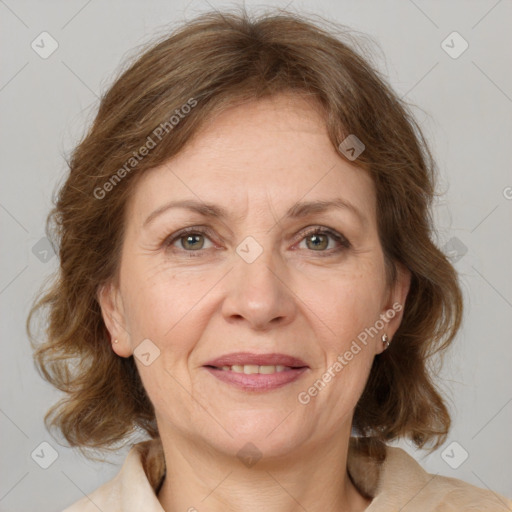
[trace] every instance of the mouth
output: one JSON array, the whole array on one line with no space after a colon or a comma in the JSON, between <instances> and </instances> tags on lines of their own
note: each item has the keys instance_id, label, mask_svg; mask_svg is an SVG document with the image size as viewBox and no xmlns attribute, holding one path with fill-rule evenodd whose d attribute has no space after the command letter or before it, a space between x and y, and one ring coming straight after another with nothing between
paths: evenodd
<instances>
[{"instance_id":1,"label":"mouth","mask_svg":"<svg viewBox=\"0 0 512 512\"><path fill-rule=\"evenodd\" d=\"M237 373L242 373L247 375L254 374L270 374L279 373L285 371L295 370L301 368L307 368L305 367L292 367L281 365L257 365L248 364L244 365L231 365L233 366L226 365L219 367L206 365L206 367L214 369L223 371L227 371Z\"/></svg>"},{"instance_id":2,"label":"mouth","mask_svg":"<svg viewBox=\"0 0 512 512\"><path fill-rule=\"evenodd\" d=\"M283 354L264 354L236 353L223 356L207 363L203 366L212 375L219 380L230 385L246 391L269 391L293 382L309 369L308 365L301 359Z\"/></svg>"}]
</instances>

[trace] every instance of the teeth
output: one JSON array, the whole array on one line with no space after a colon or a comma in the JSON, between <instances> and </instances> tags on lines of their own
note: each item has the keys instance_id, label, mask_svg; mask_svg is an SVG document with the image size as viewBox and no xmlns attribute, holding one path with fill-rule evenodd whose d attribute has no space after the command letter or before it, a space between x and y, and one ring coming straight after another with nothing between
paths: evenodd
<instances>
[{"instance_id":1,"label":"teeth","mask_svg":"<svg viewBox=\"0 0 512 512\"><path fill-rule=\"evenodd\" d=\"M253 374L259 373L260 374L269 374L286 371L290 370L292 368L281 365L261 365L263 366L255 365L234 365L232 366L223 366L220 368L224 371L232 371L236 373Z\"/></svg>"}]
</instances>

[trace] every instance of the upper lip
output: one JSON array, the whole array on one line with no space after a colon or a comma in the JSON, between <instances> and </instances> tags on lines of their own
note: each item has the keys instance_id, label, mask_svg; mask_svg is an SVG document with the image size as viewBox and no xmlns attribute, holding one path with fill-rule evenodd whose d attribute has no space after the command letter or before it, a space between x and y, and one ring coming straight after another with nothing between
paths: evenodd
<instances>
[{"instance_id":1,"label":"upper lip","mask_svg":"<svg viewBox=\"0 0 512 512\"><path fill-rule=\"evenodd\" d=\"M235 353L227 354L207 362L204 366L212 366L217 367L239 365L278 366L279 365L298 368L308 366L304 361L299 358L284 354L277 353L261 354L257 354L246 352L239 352Z\"/></svg>"}]
</instances>

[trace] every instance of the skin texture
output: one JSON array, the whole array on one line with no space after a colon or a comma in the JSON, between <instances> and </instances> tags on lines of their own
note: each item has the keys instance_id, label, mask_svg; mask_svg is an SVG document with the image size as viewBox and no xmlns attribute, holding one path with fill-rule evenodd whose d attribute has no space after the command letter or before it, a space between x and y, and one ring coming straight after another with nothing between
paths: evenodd
<instances>
[{"instance_id":1,"label":"skin texture","mask_svg":"<svg viewBox=\"0 0 512 512\"><path fill-rule=\"evenodd\" d=\"M100 289L99 298L107 328L114 339L113 350L121 357L129 357L144 339L150 339L161 353L148 367L135 358L144 385L155 409L167 463L167 476L158 497L166 512L195 508L199 510L290 511L364 510L369 504L352 484L345 469L353 410L365 386L373 358L385 348L380 337L385 331L391 340L402 318L399 311L353 358L306 406L298 402L299 393L307 390L349 348L353 340L396 303L404 305L410 276L400 268L398 282L390 288L386 285L384 259L377 231L375 190L371 177L342 157L331 144L317 105L302 98L286 94L231 108L204 126L180 154L142 176L128 205L119 279ZM303 359L310 368L295 382L268 392L243 391L216 379L202 366L211 359L237 351L289 354ZM149 215L167 202L186 199L214 203L228 210L227 219L210 218L182 208L170 208L143 225ZM347 208L333 208L300 218L286 218L286 211L300 201L332 200L340 198L358 208L361 218ZM264 252L250 264L235 251L248 235L255 239ZM263 458L249 468L236 455L249 442L256 446ZM171 235L186 227L209 227L209 232L187 244L187 234L173 241ZM326 227L348 239L350 246L345 248L333 237L305 235L313 227Z\"/></svg>"}]
</instances>

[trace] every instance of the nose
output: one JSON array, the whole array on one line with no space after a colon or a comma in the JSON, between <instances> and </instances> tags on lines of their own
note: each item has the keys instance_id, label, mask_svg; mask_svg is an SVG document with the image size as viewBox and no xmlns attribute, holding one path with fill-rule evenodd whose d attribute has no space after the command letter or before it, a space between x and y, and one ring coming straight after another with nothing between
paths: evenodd
<instances>
[{"instance_id":1,"label":"nose","mask_svg":"<svg viewBox=\"0 0 512 512\"><path fill-rule=\"evenodd\" d=\"M296 315L297 307L296 297L290 287L289 273L285 264L268 249L265 249L255 261L249 263L237 255L234 256L235 262L235 268L226 276L228 280L227 291L222 307L223 316L229 322L245 322L254 330L263 331L290 323Z\"/></svg>"}]
</instances>

